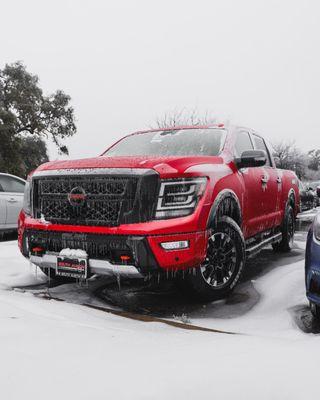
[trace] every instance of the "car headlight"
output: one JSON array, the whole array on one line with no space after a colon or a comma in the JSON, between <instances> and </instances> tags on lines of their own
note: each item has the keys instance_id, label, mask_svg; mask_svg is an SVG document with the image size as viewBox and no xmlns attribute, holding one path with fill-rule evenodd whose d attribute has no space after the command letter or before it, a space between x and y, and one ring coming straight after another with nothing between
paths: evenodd
<instances>
[{"instance_id":1,"label":"car headlight","mask_svg":"<svg viewBox=\"0 0 320 400\"><path fill-rule=\"evenodd\" d=\"M155 216L156 219L163 219L180 217L189 215L193 213L197 205L199 200L204 193L207 181L207 178L203 177L197 178L173 179L172 180L166 179L162 180L160 188Z\"/></svg>"},{"instance_id":2,"label":"car headlight","mask_svg":"<svg viewBox=\"0 0 320 400\"><path fill-rule=\"evenodd\" d=\"M23 210L27 215L31 215L32 211L32 198L31 200L32 192L32 188L31 179L28 179L25 186L23 204Z\"/></svg>"}]
</instances>

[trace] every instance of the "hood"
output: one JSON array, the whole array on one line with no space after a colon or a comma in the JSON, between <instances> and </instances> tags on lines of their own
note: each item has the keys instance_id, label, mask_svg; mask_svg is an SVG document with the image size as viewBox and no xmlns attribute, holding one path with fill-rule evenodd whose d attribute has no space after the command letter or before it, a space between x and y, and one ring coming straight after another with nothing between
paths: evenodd
<instances>
[{"instance_id":1,"label":"hood","mask_svg":"<svg viewBox=\"0 0 320 400\"><path fill-rule=\"evenodd\" d=\"M78 160L58 161L49 162L40 166L36 171L44 171L66 169L114 168L134 168L153 169L161 175L166 174L184 173L191 167L198 165L209 164L223 164L223 157L203 156L175 157L108 157L100 156L98 157Z\"/></svg>"}]
</instances>

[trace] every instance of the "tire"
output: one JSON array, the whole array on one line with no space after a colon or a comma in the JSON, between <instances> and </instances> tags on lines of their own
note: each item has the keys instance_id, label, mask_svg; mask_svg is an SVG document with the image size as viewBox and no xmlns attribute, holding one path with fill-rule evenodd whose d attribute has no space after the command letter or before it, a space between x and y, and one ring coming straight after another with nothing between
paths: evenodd
<instances>
[{"instance_id":1,"label":"tire","mask_svg":"<svg viewBox=\"0 0 320 400\"><path fill-rule=\"evenodd\" d=\"M310 303L310 309L312 314L315 319L320 320L320 306L318 304L311 302Z\"/></svg>"},{"instance_id":2,"label":"tire","mask_svg":"<svg viewBox=\"0 0 320 400\"><path fill-rule=\"evenodd\" d=\"M223 298L230 294L240 279L245 263L246 254L244 237L240 228L234 220L229 217L223 216L216 224L208 241L207 252L207 256L202 265L185 275L184 279L179 278L179 286L183 288L185 292L200 300L211 301Z\"/></svg>"},{"instance_id":3,"label":"tire","mask_svg":"<svg viewBox=\"0 0 320 400\"><path fill-rule=\"evenodd\" d=\"M286 209L284 218L281 231L282 233L282 239L280 242L271 244L275 252L287 252L291 251L294 242L295 224L295 218L293 209L291 205L288 205Z\"/></svg>"},{"instance_id":4,"label":"tire","mask_svg":"<svg viewBox=\"0 0 320 400\"><path fill-rule=\"evenodd\" d=\"M48 280L52 280L60 284L72 283L76 281L74 278L65 277L61 276L57 276L55 272L52 268L49 268L39 267L44 274L50 279Z\"/></svg>"}]
</instances>

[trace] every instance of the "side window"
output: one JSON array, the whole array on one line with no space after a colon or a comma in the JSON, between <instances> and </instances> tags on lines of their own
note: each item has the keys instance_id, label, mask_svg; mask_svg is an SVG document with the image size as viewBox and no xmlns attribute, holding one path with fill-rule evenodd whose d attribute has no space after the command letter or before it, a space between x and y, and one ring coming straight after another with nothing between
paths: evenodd
<instances>
[{"instance_id":1,"label":"side window","mask_svg":"<svg viewBox=\"0 0 320 400\"><path fill-rule=\"evenodd\" d=\"M4 192L23 193L25 184L17 179L7 176L3 175L5 176L0 176L0 188L2 188Z\"/></svg>"},{"instance_id":2,"label":"side window","mask_svg":"<svg viewBox=\"0 0 320 400\"><path fill-rule=\"evenodd\" d=\"M235 146L235 156L237 157L241 157L242 153L245 151L252 150L254 149L253 146L251 139L248 132L244 131L239 131L241 132L238 132L236 141Z\"/></svg>"},{"instance_id":3,"label":"side window","mask_svg":"<svg viewBox=\"0 0 320 400\"><path fill-rule=\"evenodd\" d=\"M271 165L270 155L265 143L263 139L260 137L253 134L252 137L253 137L254 145L256 150L263 150L266 152L267 156L267 161L266 165L268 166L272 166Z\"/></svg>"}]
</instances>

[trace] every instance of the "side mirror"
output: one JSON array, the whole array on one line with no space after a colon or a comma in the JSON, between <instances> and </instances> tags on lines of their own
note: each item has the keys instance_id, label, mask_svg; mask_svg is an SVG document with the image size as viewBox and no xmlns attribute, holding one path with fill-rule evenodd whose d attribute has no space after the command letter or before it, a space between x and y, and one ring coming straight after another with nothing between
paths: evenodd
<instances>
[{"instance_id":1,"label":"side mirror","mask_svg":"<svg viewBox=\"0 0 320 400\"><path fill-rule=\"evenodd\" d=\"M317 196L320 198L320 187L319 185L316 189Z\"/></svg>"},{"instance_id":2,"label":"side mirror","mask_svg":"<svg viewBox=\"0 0 320 400\"><path fill-rule=\"evenodd\" d=\"M239 169L244 168L260 167L265 165L267 161L267 156L265 151L261 150L249 150L251 151L246 151L242 153L241 158L234 159L236 164Z\"/></svg>"}]
</instances>

